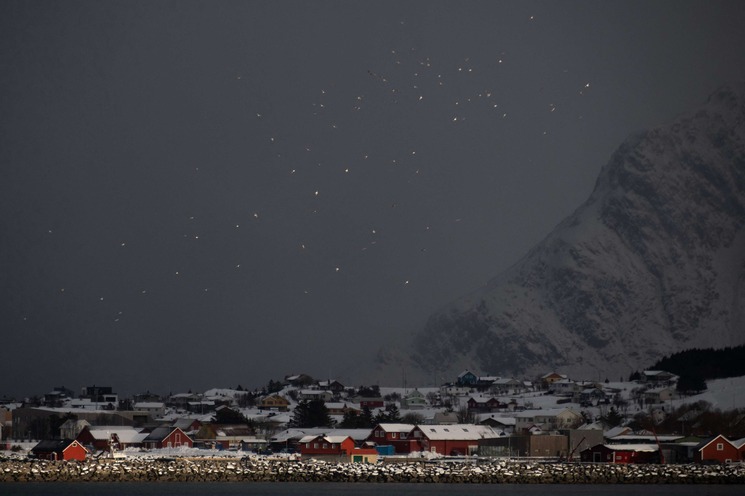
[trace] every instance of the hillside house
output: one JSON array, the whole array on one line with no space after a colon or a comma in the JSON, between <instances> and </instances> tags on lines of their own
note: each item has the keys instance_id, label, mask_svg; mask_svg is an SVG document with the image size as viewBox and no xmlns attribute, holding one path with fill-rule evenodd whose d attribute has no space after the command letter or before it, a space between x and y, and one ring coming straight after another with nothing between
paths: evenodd
<instances>
[{"instance_id":1,"label":"hillside house","mask_svg":"<svg viewBox=\"0 0 745 496\"><path fill-rule=\"evenodd\" d=\"M258 407L261 410L265 410L287 412L289 409L290 402L285 398L281 396L277 395L271 395L262 399Z\"/></svg>"},{"instance_id":2,"label":"hillside house","mask_svg":"<svg viewBox=\"0 0 745 496\"><path fill-rule=\"evenodd\" d=\"M364 397L359 399L360 408L364 408L366 407L372 410L376 408L383 408L385 405L384 399L380 397Z\"/></svg>"},{"instance_id":3,"label":"hillside house","mask_svg":"<svg viewBox=\"0 0 745 496\"><path fill-rule=\"evenodd\" d=\"M555 373L557 372L551 372L544 375L540 378L541 384L542 389L551 389L553 384L557 381L567 379L566 375Z\"/></svg>"},{"instance_id":4,"label":"hillside house","mask_svg":"<svg viewBox=\"0 0 745 496\"><path fill-rule=\"evenodd\" d=\"M511 392L513 393L526 390L527 389L525 383L516 379L512 378L498 378L492 382L489 389L493 394L506 394Z\"/></svg>"},{"instance_id":5,"label":"hillside house","mask_svg":"<svg viewBox=\"0 0 745 496\"><path fill-rule=\"evenodd\" d=\"M138 402L133 405L135 410L147 412L151 417L155 419L160 418L165 414L165 404L162 402Z\"/></svg>"},{"instance_id":6,"label":"hillside house","mask_svg":"<svg viewBox=\"0 0 745 496\"><path fill-rule=\"evenodd\" d=\"M465 370L459 374L456 380L456 385L460 387L475 387L478 382L479 378L473 373L467 370Z\"/></svg>"},{"instance_id":7,"label":"hillside house","mask_svg":"<svg viewBox=\"0 0 745 496\"><path fill-rule=\"evenodd\" d=\"M647 405L664 403L678 397L677 392L674 388L663 386L661 387L657 387L646 390L643 394L644 401Z\"/></svg>"},{"instance_id":8,"label":"hillside house","mask_svg":"<svg viewBox=\"0 0 745 496\"><path fill-rule=\"evenodd\" d=\"M285 383L297 388L309 386L315 382L313 378L306 374L297 374L293 375L289 375L284 377Z\"/></svg>"},{"instance_id":9,"label":"hillside house","mask_svg":"<svg viewBox=\"0 0 745 496\"><path fill-rule=\"evenodd\" d=\"M401 409L408 409L412 410L425 408L427 405L427 401L425 397L418 389L413 389L415 390L409 392L405 397L401 399Z\"/></svg>"},{"instance_id":10,"label":"hillside house","mask_svg":"<svg viewBox=\"0 0 745 496\"><path fill-rule=\"evenodd\" d=\"M470 397L467 402L467 407L469 412L476 413L495 412L507 407L505 405L500 403L498 399L493 397Z\"/></svg>"},{"instance_id":11,"label":"hillside house","mask_svg":"<svg viewBox=\"0 0 745 496\"><path fill-rule=\"evenodd\" d=\"M344 392L345 386L337 380L327 380L323 381L318 381L317 386L319 389L331 391L335 396L343 392Z\"/></svg>"},{"instance_id":12,"label":"hillside house","mask_svg":"<svg viewBox=\"0 0 745 496\"><path fill-rule=\"evenodd\" d=\"M676 382L679 377L669 372L657 370L645 370L642 375L642 381L648 384L665 385L669 386Z\"/></svg>"},{"instance_id":13,"label":"hillside house","mask_svg":"<svg viewBox=\"0 0 745 496\"><path fill-rule=\"evenodd\" d=\"M329 415L336 416L342 416L348 412L354 412L359 414L361 410L358 406L352 403L340 402L327 402L325 404Z\"/></svg>"},{"instance_id":14,"label":"hillside house","mask_svg":"<svg viewBox=\"0 0 745 496\"><path fill-rule=\"evenodd\" d=\"M309 389L302 389L304 390L299 390L298 395L299 400L311 401L318 400L325 402L331 401L333 397L333 393L327 390Z\"/></svg>"},{"instance_id":15,"label":"hillside house","mask_svg":"<svg viewBox=\"0 0 745 496\"><path fill-rule=\"evenodd\" d=\"M556 409L534 410L528 410L514 413L516 424L515 428L517 432L528 432L532 427L537 427L544 432L561 429L568 429L576 426L583 420L580 414L568 408L554 408Z\"/></svg>"}]
</instances>

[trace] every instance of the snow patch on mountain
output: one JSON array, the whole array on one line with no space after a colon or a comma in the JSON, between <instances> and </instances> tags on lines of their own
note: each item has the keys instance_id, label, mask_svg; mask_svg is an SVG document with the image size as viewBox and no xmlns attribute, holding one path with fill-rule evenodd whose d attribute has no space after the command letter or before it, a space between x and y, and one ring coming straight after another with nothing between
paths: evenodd
<instances>
[{"instance_id":1,"label":"snow patch on mountain","mask_svg":"<svg viewBox=\"0 0 745 496\"><path fill-rule=\"evenodd\" d=\"M745 84L721 88L702 107L675 120L671 124L631 136L618 149L601 172L591 197L520 261L482 287L431 316L423 330L414 337L415 362L428 374L457 371L467 367L487 373L504 374L542 373L554 369L591 378L624 375L653 363L666 354L694 347L722 347L745 343L743 328L745 300Z\"/></svg>"}]
</instances>

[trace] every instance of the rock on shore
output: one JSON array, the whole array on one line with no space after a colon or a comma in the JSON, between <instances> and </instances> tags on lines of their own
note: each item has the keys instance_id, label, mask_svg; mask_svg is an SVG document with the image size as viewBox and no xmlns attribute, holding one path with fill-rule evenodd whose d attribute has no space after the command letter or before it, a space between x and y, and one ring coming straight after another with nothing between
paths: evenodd
<instances>
[{"instance_id":1,"label":"rock on shore","mask_svg":"<svg viewBox=\"0 0 745 496\"><path fill-rule=\"evenodd\" d=\"M711 465L633 465L525 462L500 460L460 463L360 464L329 463L317 461L281 461L258 458L230 459L179 459L105 461L93 460L83 462L67 461L34 461L0 460L0 482L113 482L117 481L134 482L216 482L220 481L241 482L382 482L437 483L565 483L574 484L635 483L662 484L666 483L745 484L745 464Z\"/></svg>"}]
</instances>

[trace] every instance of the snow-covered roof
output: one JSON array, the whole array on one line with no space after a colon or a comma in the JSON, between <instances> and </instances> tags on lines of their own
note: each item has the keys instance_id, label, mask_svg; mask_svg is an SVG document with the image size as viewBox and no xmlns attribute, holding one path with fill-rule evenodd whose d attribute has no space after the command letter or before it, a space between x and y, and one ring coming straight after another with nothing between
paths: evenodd
<instances>
[{"instance_id":1,"label":"snow-covered roof","mask_svg":"<svg viewBox=\"0 0 745 496\"><path fill-rule=\"evenodd\" d=\"M464 424L455 424L451 425L423 425L418 427L429 440L474 440L492 438L497 438L502 436L501 432L484 425Z\"/></svg>"},{"instance_id":2,"label":"snow-covered roof","mask_svg":"<svg viewBox=\"0 0 745 496\"><path fill-rule=\"evenodd\" d=\"M592 423L587 423L582 425L577 428L579 430L603 430L603 425L597 422L590 422Z\"/></svg>"},{"instance_id":3,"label":"snow-covered roof","mask_svg":"<svg viewBox=\"0 0 745 496\"><path fill-rule=\"evenodd\" d=\"M382 423L378 425L385 431L388 432L409 432L415 427L413 424L395 423Z\"/></svg>"},{"instance_id":4,"label":"snow-covered roof","mask_svg":"<svg viewBox=\"0 0 745 496\"><path fill-rule=\"evenodd\" d=\"M101 440L109 440L111 435L116 434L120 442L128 444L142 442L148 435L148 433L143 433L141 429L128 426L97 426L93 427L90 427L89 430L94 439Z\"/></svg>"},{"instance_id":5,"label":"snow-covered roof","mask_svg":"<svg viewBox=\"0 0 745 496\"><path fill-rule=\"evenodd\" d=\"M661 435L655 436L627 434L619 435L612 437L613 441L619 441L630 442L634 441L663 442L673 442L680 439L684 439L684 436L676 435Z\"/></svg>"},{"instance_id":6,"label":"snow-covered roof","mask_svg":"<svg viewBox=\"0 0 745 496\"><path fill-rule=\"evenodd\" d=\"M503 425L508 426L516 426L516 418L513 416L505 416L497 415L489 413L482 413L480 414L476 414L476 418L478 422L482 422L488 419L493 420Z\"/></svg>"},{"instance_id":7,"label":"snow-covered roof","mask_svg":"<svg viewBox=\"0 0 745 496\"><path fill-rule=\"evenodd\" d=\"M649 452L653 452L658 451L658 446L655 444L605 444L604 446L609 449L615 451L626 451Z\"/></svg>"},{"instance_id":8,"label":"snow-covered roof","mask_svg":"<svg viewBox=\"0 0 745 496\"><path fill-rule=\"evenodd\" d=\"M604 437L610 439L614 438L621 435L631 432L631 429L628 427L621 426L617 426L604 431Z\"/></svg>"},{"instance_id":9,"label":"snow-covered roof","mask_svg":"<svg viewBox=\"0 0 745 496\"><path fill-rule=\"evenodd\" d=\"M570 412L576 415L580 415L573 410L569 408L549 408L551 409L527 410L521 412L517 412L514 414L516 418L522 418L545 417L554 417L559 415L566 411Z\"/></svg>"},{"instance_id":10,"label":"snow-covered roof","mask_svg":"<svg viewBox=\"0 0 745 496\"><path fill-rule=\"evenodd\" d=\"M328 435L323 438L325 439L332 443L341 443L347 439L349 438L349 436L337 435Z\"/></svg>"}]
</instances>

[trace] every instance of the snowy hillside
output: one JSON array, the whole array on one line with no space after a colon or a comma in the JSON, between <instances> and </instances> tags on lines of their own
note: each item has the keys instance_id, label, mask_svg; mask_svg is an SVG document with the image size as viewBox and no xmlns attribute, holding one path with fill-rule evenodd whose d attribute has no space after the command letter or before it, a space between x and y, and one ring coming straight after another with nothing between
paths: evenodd
<instances>
[{"instance_id":1,"label":"snowy hillside","mask_svg":"<svg viewBox=\"0 0 745 496\"><path fill-rule=\"evenodd\" d=\"M693 347L719 347L745 343L743 328L745 301L745 84L717 90L700 109L676 119L673 123L632 137L620 146L603 170L589 199L514 266L489 282L485 287L461 299L431 317L426 326L414 339L415 360L425 373L456 372L466 367L492 374L539 374L553 369L593 379L625 377L668 354Z\"/></svg>"}]
</instances>

